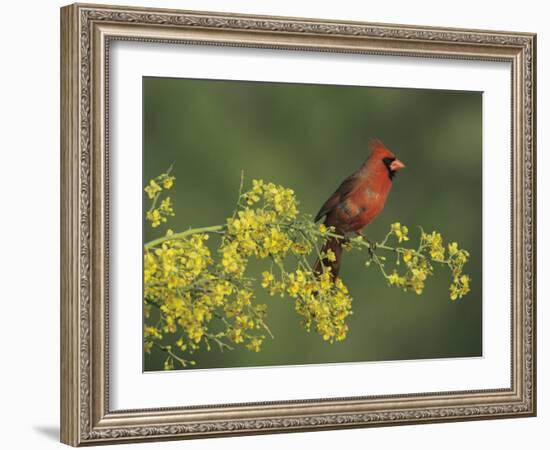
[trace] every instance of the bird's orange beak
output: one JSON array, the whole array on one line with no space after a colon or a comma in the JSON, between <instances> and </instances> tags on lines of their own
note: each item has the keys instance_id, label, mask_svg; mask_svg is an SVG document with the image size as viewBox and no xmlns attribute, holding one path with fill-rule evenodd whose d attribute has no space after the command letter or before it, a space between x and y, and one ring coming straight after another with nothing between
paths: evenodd
<instances>
[{"instance_id":1,"label":"bird's orange beak","mask_svg":"<svg viewBox=\"0 0 550 450\"><path fill-rule=\"evenodd\" d=\"M396 172L406 167L400 160L396 159L392 162L391 161L390 168L391 170Z\"/></svg>"}]
</instances>

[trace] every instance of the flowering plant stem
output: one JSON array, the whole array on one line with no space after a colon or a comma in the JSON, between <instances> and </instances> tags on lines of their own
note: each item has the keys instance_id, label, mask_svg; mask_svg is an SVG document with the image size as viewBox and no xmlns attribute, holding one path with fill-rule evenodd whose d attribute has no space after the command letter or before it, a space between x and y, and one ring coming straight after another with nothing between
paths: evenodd
<instances>
[{"instance_id":1,"label":"flowering plant stem","mask_svg":"<svg viewBox=\"0 0 550 450\"><path fill-rule=\"evenodd\" d=\"M395 222L381 243L372 243L362 236L341 236L334 228L315 223L309 215L300 213L293 190L260 180L253 180L251 189L243 193L243 180L242 176L236 207L224 224L189 229L181 232L166 231L163 235L144 244L144 347L147 354L153 349L165 353L164 370L173 370L175 362L183 368L197 363L186 357L202 347L208 351L214 347L219 351L232 350L240 345L254 352L259 352L265 339L274 336L267 324L267 305L257 303L255 279L246 275L250 259L265 260L267 267L258 283L272 296L293 298L294 308L307 332L313 330L329 343L345 340L348 330L347 318L352 314L352 298L342 279L334 276L323 261L334 261L335 254L323 246L327 239L337 238L346 250L367 250L366 266L375 264L388 284L419 295L423 292L425 281L433 272L433 263L445 264L451 271L453 279L449 289L451 300L463 297L469 290L470 277L461 272L470 255L453 241L445 248L441 235L434 231L429 235L421 229L419 244L415 249L398 245L409 240L408 228ZM170 198L165 194L174 184L175 177L169 171L150 180L145 191L152 203L144 218L155 229L175 215ZM382 252L392 252L395 256L393 267L387 260ZM321 261L321 270L313 269L312 257ZM219 237L210 244L205 244L212 235Z\"/></svg>"},{"instance_id":2,"label":"flowering plant stem","mask_svg":"<svg viewBox=\"0 0 550 450\"><path fill-rule=\"evenodd\" d=\"M171 234L155 239L144 244L144 249L150 249L163 243L163 242L175 240L181 240L186 238L194 234L203 233L220 233L224 230L225 226L223 225L214 225L216 226L203 227L199 228L189 229L185 231Z\"/></svg>"}]
</instances>

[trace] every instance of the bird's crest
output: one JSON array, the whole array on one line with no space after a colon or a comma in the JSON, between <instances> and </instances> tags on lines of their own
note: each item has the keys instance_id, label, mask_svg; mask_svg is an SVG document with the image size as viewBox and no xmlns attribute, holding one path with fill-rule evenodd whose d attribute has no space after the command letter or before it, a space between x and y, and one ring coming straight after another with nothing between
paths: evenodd
<instances>
[{"instance_id":1,"label":"bird's crest","mask_svg":"<svg viewBox=\"0 0 550 450\"><path fill-rule=\"evenodd\" d=\"M373 155L375 154L395 158L395 155L384 145L382 141L376 138L370 138L368 142L370 148Z\"/></svg>"}]
</instances>

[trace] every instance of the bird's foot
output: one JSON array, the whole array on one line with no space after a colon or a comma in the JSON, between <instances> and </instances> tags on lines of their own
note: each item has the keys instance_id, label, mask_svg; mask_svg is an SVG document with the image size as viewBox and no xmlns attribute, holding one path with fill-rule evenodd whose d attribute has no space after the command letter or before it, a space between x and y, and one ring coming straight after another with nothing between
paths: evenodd
<instances>
[{"instance_id":1,"label":"bird's foot","mask_svg":"<svg viewBox=\"0 0 550 450\"><path fill-rule=\"evenodd\" d=\"M376 249L376 243L370 240L364 235L361 233L356 233L359 234L357 235L362 237L364 241L366 241L369 254L371 257L371 259Z\"/></svg>"},{"instance_id":2,"label":"bird's foot","mask_svg":"<svg viewBox=\"0 0 550 450\"><path fill-rule=\"evenodd\" d=\"M374 257L374 253L376 249L376 243L369 240L367 240L368 246L368 251L371 258L373 258Z\"/></svg>"}]
</instances>

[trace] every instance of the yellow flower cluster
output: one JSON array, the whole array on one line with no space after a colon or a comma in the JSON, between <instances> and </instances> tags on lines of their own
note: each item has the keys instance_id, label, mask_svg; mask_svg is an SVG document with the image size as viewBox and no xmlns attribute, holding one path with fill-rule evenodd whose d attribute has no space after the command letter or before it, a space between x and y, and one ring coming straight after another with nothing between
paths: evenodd
<instances>
[{"instance_id":1,"label":"yellow flower cluster","mask_svg":"<svg viewBox=\"0 0 550 450\"><path fill-rule=\"evenodd\" d=\"M421 238L423 242L422 242L421 246L423 244L429 247L430 256L434 260L445 260L445 248L443 244L443 240L441 234L434 231L429 234L422 232Z\"/></svg>"},{"instance_id":2,"label":"yellow flower cluster","mask_svg":"<svg viewBox=\"0 0 550 450\"><path fill-rule=\"evenodd\" d=\"M295 311L303 317L302 325L309 331L314 323L316 332L325 340L332 342L345 340L348 329L345 319L352 313L351 307L352 300L346 287L340 278L333 279L329 270L319 275L312 272L299 269L291 273L283 272L281 279L276 279L272 272L267 271L263 272L262 286L270 291L271 295L286 294L295 299Z\"/></svg>"},{"instance_id":3,"label":"yellow flower cluster","mask_svg":"<svg viewBox=\"0 0 550 450\"><path fill-rule=\"evenodd\" d=\"M167 217L175 215L172 205L170 197L167 197L161 201L159 208L154 208L146 212L146 219L151 222L151 226L154 228L158 227L162 223L167 222Z\"/></svg>"},{"instance_id":4,"label":"yellow flower cluster","mask_svg":"<svg viewBox=\"0 0 550 450\"><path fill-rule=\"evenodd\" d=\"M262 180L253 180L251 190L243 195L243 198L249 206L257 203L264 199L265 208L275 211L278 216L291 219L298 217L297 202L295 198L295 194L293 190L271 183L266 183Z\"/></svg>"},{"instance_id":5,"label":"yellow flower cluster","mask_svg":"<svg viewBox=\"0 0 550 450\"><path fill-rule=\"evenodd\" d=\"M373 261L380 266L389 284L420 295L424 290L426 278L433 274L434 268L432 263L438 263L448 266L453 276L453 281L450 286L450 298L454 300L461 298L470 291L470 276L463 274L463 268L469 257L467 250L459 249L457 242L451 242L446 250L441 234L435 231L429 233L421 232L420 241L418 249L404 248L400 247L392 248L385 245L389 237L394 236L399 243L408 240L408 228L398 223L394 223L384 241L377 247L395 251L398 255L397 264L399 266L400 257L405 265L405 271L400 273L395 267L388 276L384 269L384 264L379 257L374 256Z\"/></svg>"},{"instance_id":6,"label":"yellow flower cluster","mask_svg":"<svg viewBox=\"0 0 550 450\"><path fill-rule=\"evenodd\" d=\"M210 251L204 242L209 238L204 234L196 234L187 239L166 241L159 247L151 251L146 251L144 255L144 298L147 303L157 307L162 317L162 327L155 327L156 332L153 336L151 326L145 336L146 342L148 335L160 340L166 334L176 334L179 326L186 335L185 339L195 343L200 341L205 332L205 323L211 319L213 309L216 305L215 301L217 297L213 295L197 295L193 288L195 283L202 284L205 279L208 267L212 262ZM184 336L181 336L179 348L183 347Z\"/></svg>"},{"instance_id":7,"label":"yellow flower cluster","mask_svg":"<svg viewBox=\"0 0 550 450\"><path fill-rule=\"evenodd\" d=\"M448 245L449 258L448 259L453 276L453 282L449 287L451 300L455 300L464 296L470 291L470 277L463 273L463 268L470 256L468 252L463 249L459 249L457 242L453 242Z\"/></svg>"},{"instance_id":8,"label":"yellow flower cluster","mask_svg":"<svg viewBox=\"0 0 550 450\"><path fill-rule=\"evenodd\" d=\"M399 243L403 241L407 241L409 240L408 233L408 229L407 227L402 225L398 222L391 224L391 233L393 233L396 237Z\"/></svg>"},{"instance_id":9,"label":"yellow flower cluster","mask_svg":"<svg viewBox=\"0 0 550 450\"><path fill-rule=\"evenodd\" d=\"M169 172L164 173L149 181L149 184L144 189L150 200L152 200L152 204L150 208L146 213L146 220L150 222L152 227L156 228L163 223L167 222L167 218L175 215L170 197L167 197L161 201L160 206L156 207L157 203L162 192L165 190L171 189L174 183L175 177L170 175Z\"/></svg>"},{"instance_id":10,"label":"yellow flower cluster","mask_svg":"<svg viewBox=\"0 0 550 450\"><path fill-rule=\"evenodd\" d=\"M407 269L404 275L399 275L395 269L387 278L389 284L402 288L406 291L410 291L414 292L418 295L422 294L427 277L433 273L433 268L427 259L420 256L410 256L410 252L403 255L403 261L405 262Z\"/></svg>"},{"instance_id":11,"label":"yellow flower cluster","mask_svg":"<svg viewBox=\"0 0 550 450\"><path fill-rule=\"evenodd\" d=\"M188 238L168 239L152 251L146 250L144 257L144 295L146 304L156 306L157 313L153 318L161 320L154 326L147 326L144 331L145 349L150 352L154 341L160 341L166 338L173 340L177 338L175 347L182 352L194 352L203 341L209 350L211 341L218 344L220 349L230 348L229 341L237 344L244 343L253 351L259 351L264 336L250 332L262 328L265 315L265 305L252 305L253 292L245 283L227 279L221 274L217 273L210 251L206 244L208 234L194 234ZM214 334L209 331L210 323L215 316L224 318L225 329ZM174 234L168 232L168 238Z\"/></svg>"},{"instance_id":12,"label":"yellow flower cluster","mask_svg":"<svg viewBox=\"0 0 550 450\"><path fill-rule=\"evenodd\" d=\"M144 336L147 350L151 348L153 340L160 340L169 335L179 336L175 346L182 352L196 350L202 341L209 349L211 341L217 343L221 349L230 347L224 339L239 344L245 342L252 351L259 351L263 337L249 332L261 328L265 314L265 305L252 305L253 291L217 275L213 266L210 252L204 243L208 235L195 235L188 239L180 239L163 243L161 247L152 252L146 252L144 260L145 301L157 307L162 326L147 327ZM225 330L215 334L209 333L209 325L214 316L224 317Z\"/></svg>"},{"instance_id":13,"label":"yellow flower cluster","mask_svg":"<svg viewBox=\"0 0 550 450\"><path fill-rule=\"evenodd\" d=\"M240 196L244 204L239 203L239 207L233 216L227 219L226 226L226 233L222 240L222 244L220 248L223 270L227 273L238 277L243 275L246 268L248 258L253 256L261 259L270 257L277 261L281 261L289 252L300 257L309 254L312 249L312 245L303 229L297 229L298 203L292 190L270 183L265 183L261 180L253 180L252 189Z\"/></svg>"},{"instance_id":14,"label":"yellow flower cluster","mask_svg":"<svg viewBox=\"0 0 550 450\"><path fill-rule=\"evenodd\" d=\"M183 365L190 361L178 357L175 352L191 353L203 345L209 350L215 344L220 350L229 349L234 345L242 345L254 352L259 352L265 339L263 332L271 333L265 322L268 307L254 302L253 280L245 276L249 258L268 259L281 270L282 278L276 281L271 271L264 273L262 284L272 294L287 295L295 300L295 309L302 316L304 326L308 331L312 326L327 342L339 341L345 339L348 328L345 322L351 311L351 298L341 279L333 280L328 271L318 276L309 268L308 256L318 244L316 240L335 230L314 224L309 217L300 215L294 192L290 189L260 180L253 180L251 189L240 196L236 210L223 226L210 228L221 235L219 246L215 252L207 245L208 233L173 233L169 230L164 238L156 239L153 244L146 245L144 256L144 286L146 326L144 330L145 351L150 352L154 346L168 353L164 367L171 369L177 360ZM164 174L149 182L145 190L152 201L152 205L146 216L154 228L164 222L173 212L169 196L160 201L159 197L164 190L172 187L174 178ZM285 267L290 254L306 269L290 271ZM326 259L334 260L335 254L327 251Z\"/></svg>"},{"instance_id":15,"label":"yellow flower cluster","mask_svg":"<svg viewBox=\"0 0 550 450\"><path fill-rule=\"evenodd\" d=\"M149 199L153 200L163 189L168 190L174 185L175 177L171 175L167 172L160 175L155 178L150 180L148 185L146 186L144 190L147 194Z\"/></svg>"},{"instance_id":16,"label":"yellow flower cluster","mask_svg":"<svg viewBox=\"0 0 550 450\"><path fill-rule=\"evenodd\" d=\"M157 295L156 290L158 286L166 284L169 289L183 288L190 285L199 275L203 273L212 262L210 251L205 242L207 241L209 236L206 234L195 234L188 239L174 240L170 240L163 243L153 251L146 250L144 257L144 281L146 289L145 291L146 297L149 292L147 289L151 289L150 294ZM167 236L173 235L169 229Z\"/></svg>"},{"instance_id":17,"label":"yellow flower cluster","mask_svg":"<svg viewBox=\"0 0 550 450\"><path fill-rule=\"evenodd\" d=\"M150 326L144 326L144 350L146 353L150 353L154 343L154 341L162 339L162 334L156 327Z\"/></svg>"},{"instance_id":18,"label":"yellow flower cluster","mask_svg":"<svg viewBox=\"0 0 550 450\"><path fill-rule=\"evenodd\" d=\"M454 280L451 284L449 289L450 291L450 296L451 300L456 300L457 298L461 298L465 295L471 290L469 285L470 281L470 277L467 275L462 275L454 278Z\"/></svg>"},{"instance_id":19,"label":"yellow flower cluster","mask_svg":"<svg viewBox=\"0 0 550 450\"><path fill-rule=\"evenodd\" d=\"M150 180L150 181L148 186L144 188L144 190L147 194L149 198L150 199L154 199L156 195L162 191L162 189L155 179Z\"/></svg>"},{"instance_id":20,"label":"yellow flower cluster","mask_svg":"<svg viewBox=\"0 0 550 450\"><path fill-rule=\"evenodd\" d=\"M222 248L223 252L227 246L233 246L237 252L247 258L251 256L262 258L270 256L282 257L293 247L293 242L289 236L282 231L281 224L283 218L274 211L265 209L259 209L253 210L246 206L243 210L237 212L236 216L227 220L227 230L226 239Z\"/></svg>"}]
</instances>

